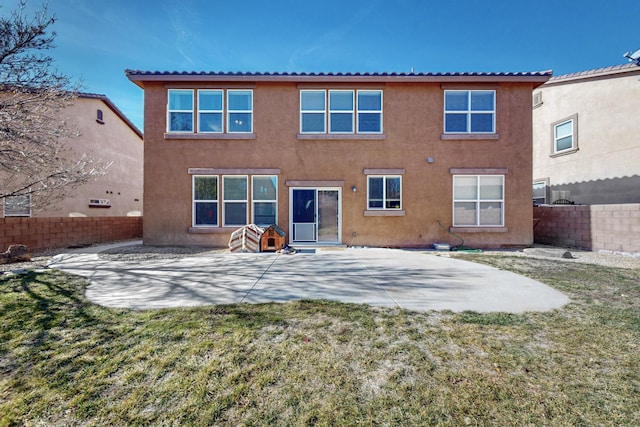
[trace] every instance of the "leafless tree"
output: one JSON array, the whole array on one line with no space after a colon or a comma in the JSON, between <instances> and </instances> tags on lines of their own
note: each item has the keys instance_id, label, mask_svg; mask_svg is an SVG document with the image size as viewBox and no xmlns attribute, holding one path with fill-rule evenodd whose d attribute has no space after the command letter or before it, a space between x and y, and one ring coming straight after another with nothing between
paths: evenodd
<instances>
[{"instance_id":1,"label":"leafless tree","mask_svg":"<svg viewBox=\"0 0 640 427\"><path fill-rule=\"evenodd\" d=\"M54 47L53 43L56 33L48 29L56 22L45 5L31 16L26 16L26 1L21 1L16 10L0 17L0 198L11 196L31 196L32 209L49 204L64 197L75 187L88 182L103 174L106 168L104 163L93 159L86 154L72 152L69 142L80 135L75 127L65 120L64 109L73 103L78 89L72 85L70 78L55 68L53 58L47 55L46 51Z\"/></svg>"}]
</instances>

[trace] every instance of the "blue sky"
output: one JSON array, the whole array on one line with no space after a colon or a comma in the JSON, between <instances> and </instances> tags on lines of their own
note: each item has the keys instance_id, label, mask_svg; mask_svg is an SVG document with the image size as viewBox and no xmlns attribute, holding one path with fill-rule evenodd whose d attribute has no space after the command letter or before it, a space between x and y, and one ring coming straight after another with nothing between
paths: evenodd
<instances>
[{"instance_id":1,"label":"blue sky","mask_svg":"<svg viewBox=\"0 0 640 427\"><path fill-rule=\"evenodd\" d=\"M81 81L84 91L105 94L141 129L143 125L143 92L123 75L125 68L158 71L349 72L429 72L483 71L488 72L553 70L555 75L626 63L623 53L640 49L640 0L540 0L536 1L508 0L164 0L48 0L49 11L58 18L53 27L57 34L55 49L49 52L55 59L59 70ZM5 15L17 5L18 0L2 0L0 14ZM29 0L28 10L39 8L43 2Z\"/></svg>"}]
</instances>

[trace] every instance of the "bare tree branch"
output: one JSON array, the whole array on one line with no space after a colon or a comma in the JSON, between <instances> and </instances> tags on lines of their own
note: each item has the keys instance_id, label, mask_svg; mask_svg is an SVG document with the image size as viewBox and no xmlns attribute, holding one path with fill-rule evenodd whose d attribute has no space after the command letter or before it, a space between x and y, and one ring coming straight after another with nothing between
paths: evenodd
<instances>
[{"instance_id":1,"label":"bare tree branch","mask_svg":"<svg viewBox=\"0 0 640 427\"><path fill-rule=\"evenodd\" d=\"M73 125L65 121L64 111L77 97L78 87L72 87L70 77L55 70L53 58L44 53L54 47L55 32L49 32L49 27L54 24L55 18L49 14L45 5L30 18L25 15L26 1L22 0L15 11L6 16L0 17L0 197L27 195L31 193L34 207L46 205L67 195L70 190L103 175L108 165L91 158L88 154L74 153L69 147L69 142L80 135Z\"/></svg>"}]
</instances>

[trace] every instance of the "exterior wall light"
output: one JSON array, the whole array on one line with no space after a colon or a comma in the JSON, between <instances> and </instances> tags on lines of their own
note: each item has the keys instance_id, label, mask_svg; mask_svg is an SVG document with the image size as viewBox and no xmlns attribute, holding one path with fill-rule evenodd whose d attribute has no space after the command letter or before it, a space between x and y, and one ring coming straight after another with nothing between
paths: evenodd
<instances>
[{"instance_id":1,"label":"exterior wall light","mask_svg":"<svg viewBox=\"0 0 640 427\"><path fill-rule=\"evenodd\" d=\"M354 185L352 186L352 190L354 193L358 190L357 189L356 185Z\"/></svg>"}]
</instances>

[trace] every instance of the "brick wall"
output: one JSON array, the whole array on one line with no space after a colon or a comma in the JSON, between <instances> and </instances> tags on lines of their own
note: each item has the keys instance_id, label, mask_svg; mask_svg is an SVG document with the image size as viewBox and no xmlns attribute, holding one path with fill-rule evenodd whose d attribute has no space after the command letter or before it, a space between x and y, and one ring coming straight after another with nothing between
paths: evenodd
<instances>
[{"instance_id":1,"label":"brick wall","mask_svg":"<svg viewBox=\"0 0 640 427\"><path fill-rule=\"evenodd\" d=\"M635 254L640 254L640 204L620 204L616 205L545 206L534 207L534 242L539 243L597 251L608 251Z\"/></svg>"},{"instance_id":2,"label":"brick wall","mask_svg":"<svg viewBox=\"0 0 640 427\"><path fill-rule=\"evenodd\" d=\"M25 244L32 250L93 244L120 240L137 239L142 237L142 217L69 217L47 218L12 218L0 218L0 251L4 251L12 244Z\"/></svg>"}]
</instances>

